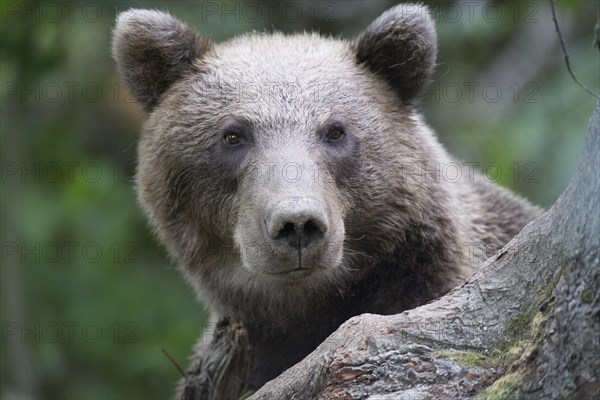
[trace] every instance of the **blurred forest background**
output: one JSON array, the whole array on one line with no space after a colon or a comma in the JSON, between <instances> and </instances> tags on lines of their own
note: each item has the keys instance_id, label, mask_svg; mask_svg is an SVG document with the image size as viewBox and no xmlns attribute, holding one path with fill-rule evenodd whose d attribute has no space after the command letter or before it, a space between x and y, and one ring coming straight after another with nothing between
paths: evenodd
<instances>
[{"instance_id":1,"label":"blurred forest background","mask_svg":"<svg viewBox=\"0 0 600 400\"><path fill-rule=\"evenodd\" d=\"M288 32L313 30L350 39L396 1L339 1L263 3L254 1L162 1L42 2L1 0L1 74L2 228L1 312L2 324L0 394L2 398L95 399L156 399L169 397L179 374L160 351L164 346L183 367L208 315L151 234L135 198L132 177L135 170L136 144L143 116L118 78L110 52L110 39L116 13L132 7L168 10L218 43L248 31L278 30ZM564 189L578 161L595 100L575 84L567 72L547 1L487 2L427 2L435 13L439 39L439 56L435 82L423 96L422 107L428 120L452 154L485 170L490 177L544 207L550 206ZM599 5L595 0L558 1L558 17L577 77L595 91L599 91L599 55L593 44Z\"/></svg>"}]
</instances>

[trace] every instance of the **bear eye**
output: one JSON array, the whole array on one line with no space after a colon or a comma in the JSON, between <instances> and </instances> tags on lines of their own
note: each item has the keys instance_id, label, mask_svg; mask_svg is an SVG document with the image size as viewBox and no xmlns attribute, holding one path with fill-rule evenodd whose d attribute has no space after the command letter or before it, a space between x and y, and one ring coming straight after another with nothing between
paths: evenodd
<instances>
[{"instance_id":1,"label":"bear eye","mask_svg":"<svg viewBox=\"0 0 600 400\"><path fill-rule=\"evenodd\" d=\"M343 128L343 127L338 124L333 124L329 129L326 134L326 138L327 140L332 142L336 142L340 140L345 136L345 132Z\"/></svg>"},{"instance_id":2,"label":"bear eye","mask_svg":"<svg viewBox=\"0 0 600 400\"><path fill-rule=\"evenodd\" d=\"M227 133L226 135L225 133L224 139L226 142L227 143L231 145L235 145L241 143L242 140L240 136L234 133Z\"/></svg>"}]
</instances>

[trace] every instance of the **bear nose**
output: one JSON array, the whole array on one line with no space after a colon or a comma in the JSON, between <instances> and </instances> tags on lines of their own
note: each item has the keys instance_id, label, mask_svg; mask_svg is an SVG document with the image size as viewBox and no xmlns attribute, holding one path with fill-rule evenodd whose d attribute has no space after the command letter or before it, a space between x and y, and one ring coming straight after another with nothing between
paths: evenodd
<instances>
[{"instance_id":1,"label":"bear nose","mask_svg":"<svg viewBox=\"0 0 600 400\"><path fill-rule=\"evenodd\" d=\"M304 248L317 243L324 239L325 235L328 230L329 221L322 203L314 199L302 197L296 197L284 200L277 203L268 210L265 219L265 225L268 236L273 242L290 246Z\"/></svg>"}]
</instances>

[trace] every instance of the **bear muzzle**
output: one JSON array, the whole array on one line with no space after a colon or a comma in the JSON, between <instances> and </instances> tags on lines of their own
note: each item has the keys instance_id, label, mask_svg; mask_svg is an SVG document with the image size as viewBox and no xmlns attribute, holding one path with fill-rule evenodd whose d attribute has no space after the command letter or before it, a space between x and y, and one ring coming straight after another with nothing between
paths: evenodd
<instances>
[{"instance_id":1,"label":"bear muzzle","mask_svg":"<svg viewBox=\"0 0 600 400\"><path fill-rule=\"evenodd\" d=\"M325 171L316 179L314 168L316 159L299 145L293 148L277 148L271 153L260 154L260 160L268 160L268 165L280 166L270 169L267 174L245 179L238 189L240 194L239 200L240 208L234 235L236 246L240 252L240 260L243 267L269 280L297 282L303 277L308 282L324 274L334 273L342 258L344 238L344 223L332 179L324 179ZM284 169L290 165L295 166L296 175L292 176Z\"/></svg>"},{"instance_id":2,"label":"bear muzzle","mask_svg":"<svg viewBox=\"0 0 600 400\"><path fill-rule=\"evenodd\" d=\"M316 277L336 269L341 260L344 236L343 223L335 214L331 216L326 203L315 196L294 195L279 197L261 207L259 220L252 224L250 217L237 226L236 240L240 249L241 260L244 267L269 279L294 282L304 278ZM259 212L256 207L253 212Z\"/></svg>"},{"instance_id":3,"label":"bear muzzle","mask_svg":"<svg viewBox=\"0 0 600 400\"><path fill-rule=\"evenodd\" d=\"M330 222L325 204L315 197L299 196L288 196L269 203L264 209L264 216L262 220L263 241L269 250L268 254L260 268L261 272L276 278L291 279L296 279L309 276L328 263L324 258L329 244Z\"/></svg>"}]
</instances>

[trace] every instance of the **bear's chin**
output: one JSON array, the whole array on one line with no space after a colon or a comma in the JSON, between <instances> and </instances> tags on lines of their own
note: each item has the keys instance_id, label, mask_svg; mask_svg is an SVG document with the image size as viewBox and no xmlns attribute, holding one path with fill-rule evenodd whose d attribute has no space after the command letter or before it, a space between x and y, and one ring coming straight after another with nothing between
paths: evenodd
<instances>
[{"instance_id":1,"label":"bear's chin","mask_svg":"<svg viewBox=\"0 0 600 400\"><path fill-rule=\"evenodd\" d=\"M322 280L327 280L327 278L339 275L342 269L343 250L340 246L338 249L328 249L317 255L312 255L302 262L298 260L284 259L279 258L259 260L250 260L242 257L242 267L253 274L258 279L276 284L313 284Z\"/></svg>"}]
</instances>

